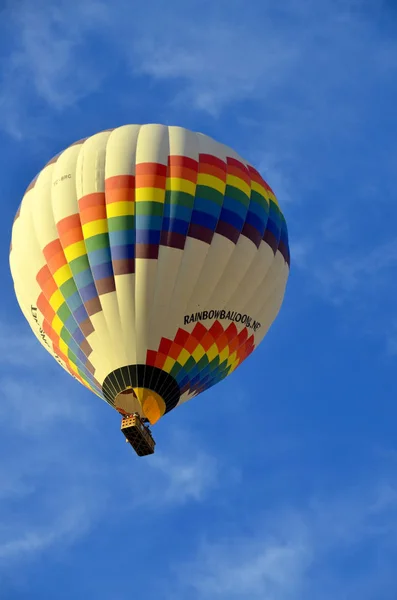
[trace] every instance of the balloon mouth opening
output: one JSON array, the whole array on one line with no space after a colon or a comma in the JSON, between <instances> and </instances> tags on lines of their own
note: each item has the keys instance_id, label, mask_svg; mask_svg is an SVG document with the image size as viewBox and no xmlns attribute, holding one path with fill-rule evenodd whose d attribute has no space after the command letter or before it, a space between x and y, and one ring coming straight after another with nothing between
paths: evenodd
<instances>
[{"instance_id":1,"label":"balloon mouth opening","mask_svg":"<svg viewBox=\"0 0 397 600\"><path fill-rule=\"evenodd\" d=\"M102 385L102 392L105 400L123 416L130 415L136 412L143 418L147 419L154 425L162 416L175 408L180 400L181 390L176 380L168 373L159 368L144 364L135 364L118 368L107 375Z\"/></svg>"},{"instance_id":2,"label":"balloon mouth opening","mask_svg":"<svg viewBox=\"0 0 397 600\"><path fill-rule=\"evenodd\" d=\"M131 415L135 413L139 414L141 418L147 418L153 426L164 414L166 409L165 403L162 397L151 389L128 386L125 389L120 391L115 397L114 402L116 410L123 416Z\"/></svg>"}]
</instances>

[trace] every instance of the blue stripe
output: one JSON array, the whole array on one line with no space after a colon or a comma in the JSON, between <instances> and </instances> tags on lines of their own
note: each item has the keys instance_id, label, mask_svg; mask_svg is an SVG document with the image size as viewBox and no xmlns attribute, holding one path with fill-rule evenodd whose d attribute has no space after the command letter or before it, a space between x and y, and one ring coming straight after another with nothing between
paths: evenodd
<instances>
[{"instance_id":1,"label":"blue stripe","mask_svg":"<svg viewBox=\"0 0 397 600\"><path fill-rule=\"evenodd\" d=\"M78 326L73 315L73 314L69 316L64 323L64 327L68 330L71 335L73 335L73 333L76 328L78 329Z\"/></svg>"},{"instance_id":2,"label":"blue stripe","mask_svg":"<svg viewBox=\"0 0 397 600\"><path fill-rule=\"evenodd\" d=\"M252 200L251 201L249 207L249 211L252 212L257 215L260 219L266 223L268 218L268 212L263 206L256 202Z\"/></svg>"},{"instance_id":3,"label":"blue stripe","mask_svg":"<svg viewBox=\"0 0 397 600\"><path fill-rule=\"evenodd\" d=\"M74 333L73 336L77 343L80 344L85 340L85 337L83 333L80 329L81 328L77 328Z\"/></svg>"},{"instance_id":4,"label":"blue stripe","mask_svg":"<svg viewBox=\"0 0 397 600\"><path fill-rule=\"evenodd\" d=\"M278 240L280 237L280 228L275 224L273 220L269 218L268 222L267 223L266 230L269 231L274 234L274 235Z\"/></svg>"},{"instance_id":5,"label":"blue stripe","mask_svg":"<svg viewBox=\"0 0 397 600\"><path fill-rule=\"evenodd\" d=\"M82 301L80 296L78 292L76 290L67 300L67 304L72 313L73 312L82 305Z\"/></svg>"},{"instance_id":6,"label":"blue stripe","mask_svg":"<svg viewBox=\"0 0 397 600\"><path fill-rule=\"evenodd\" d=\"M162 221L163 217L154 215L136 215L135 223L135 227L137 231L142 230L160 230L162 226Z\"/></svg>"},{"instance_id":7,"label":"blue stripe","mask_svg":"<svg viewBox=\"0 0 397 600\"><path fill-rule=\"evenodd\" d=\"M137 230L136 233L136 243L139 244L160 244L160 240L161 232L159 231Z\"/></svg>"},{"instance_id":8,"label":"blue stripe","mask_svg":"<svg viewBox=\"0 0 397 600\"><path fill-rule=\"evenodd\" d=\"M80 307L76 309L73 313L76 321L77 323L81 323L87 319L88 317L88 315L86 311L85 306L81 305Z\"/></svg>"},{"instance_id":9,"label":"blue stripe","mask_svg":"<svg viewBox=\"0 0 397 600\"><path fill-rule=\"evenodd\" d=\"M93 284L93 279L92 274L90 269L85 269L87 270L82 271L74 276L75 281L76 285L79 290L86 287L91 284Z\"/></svg>"},{"instance_id":10,"label":"blue stripe","mask_svg":"<svg viewBox=\"0 0 397 600\"><path fill-rule=\"evenodd\" d=\"M131 244L127 245L112 246L111 250L112 260L131 259L135 258L135 246Z\"/></svg>"},{"instance_id":11,"label":"blue stripe","mask_svg":"<svg viewBox=\"0 0 397 600\"><path fill-rule=\"evenodd\" d=\"M246 223L250 224L251 225L263 236L264 230L265 232L266 225L256 214L252 212L248 212L247 215L246 219Z\"/></svg>"},{"instance_id":12,"label":"blue stripe","mask_svg":"<svg viewBox=\"0 0 397 600\"><path fill-rule=\"evenodd\" d=\"M179 204L166 204L164 207L164 217L176 218L181 220L185 220L186 222L190 222L191 218L192 208L187 207Z\"/></svg>"},{"instance_id":13,"label":"blue stripe","mask_svg":"<svg viewBox=\"0 0 397 600\"><path fill-rule=\"evenodd\" d=\"M214 231L216 227L218 219L209 214L193 210L192 214L191 223L202 226Z\"/></svg>"},{"instance_id":14,"label":"blue stripe","mask_svg":"<svg viewBox=\"0 0 397 600\"><path fill-rule=\"evenodd\" d=\"M98 265L92 267L92 272L95 280L100 280L106 278L114 277L112 265L111 261Z\"/></svg>"},{"instance_id":15,"label":"blue stripe","mask_svg":"<svg viewBox=\"0 0 397 600\"><path fill-rule=\"evenodd\" d=\"M108 246L107 248L101 248L88 253L89 262L92 268L93 265L94 266L102 264L111 260L110 250Z\"/></svg>"},{"instance_id":16,"label":"blue stripe","mask_svg":"<svg viewBox=\"0 0 397 600\"><path fill-rule=\"evenodd\" d=\"M127 229L125 230L115 231L109 232L109 239L112 250L114 246L123 246L130 245L135 243L135 229Z\"/></svg>"},{"instance_id":17,"label":"blue stripe","mask_svg":"<svg viewBox=\"0 0 397 600\"><path fill-rule=\"evenodd\" d=\"M87 302L92 299L96 297L98 297L97 291L94 283L93 282L88 285L85 286L80 289L80 292L83 302Z\"/></svg>"},{"instance_id":18,"label":"blue stripe","mask_svg":"<svg viewBox=\"0 0 397 600\"><path fill-rule=\"evenodd\" d=\"M194 212L199 211L210 215L218 219L221 210L221 206L215 202L208 199L203 198L199 197L196 197L194 203Z\"/></svg>"},{"instance_id":19,"label":"blue stripe","mask_svg":"<svg viewBox=\"0 0 397 600\"><path fill-rule=\"evenodd\" d=\"M223 208L228 210L239 215L244 220L247 213L247 208L242 203L235 199L228 196L225 196L223 204Z\"/></svg>"},{"instance_id":20,"label":"blue stripe","mask_svg":"<svg viewBox=\"0 0 397 600\"><path fill-rule=\"evenodd\" d=\"M235 213L229 210L223 208L221 212L221 215L220 220L231 225L237 229L240 232L242 228L245 220Z\"/></svg>"},{"instance_id":21,"label":"blue stripe","mask_svg":"<svg viewBox=\"0 0 397 600\"><path fill-rule=\"evenodd\" d=\"M179 219L173 219L165 218L163 222L163 231L168 231L178 233L183 235L187 235L188 230L189 226L189 223L183 220Z\"/></svg>"}]
</instances>

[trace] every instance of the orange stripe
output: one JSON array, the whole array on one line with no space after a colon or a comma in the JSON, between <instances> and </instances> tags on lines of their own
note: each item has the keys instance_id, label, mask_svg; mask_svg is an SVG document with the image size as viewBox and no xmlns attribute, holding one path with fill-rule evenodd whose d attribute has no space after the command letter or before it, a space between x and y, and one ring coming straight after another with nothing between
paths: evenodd
<instances>
[{"instance_id":1,"label":"orange stripe","mask_svg":"<svg viewBox=\"0 0 397 600\"><path fill-rule=\"evenodd\" d=\"M193 170L189 168L182 166L172 166L169 171L169 177L173 177L183 179L196 183L197 181L197 170Z\"/></svg>"},{"instance_id":2,"label":"orange stripe","mask_svg":"<svg viewBox=\"0 0 397 600\"><path fill-rule=\"evenodd\" d=\"M94 193L88 194L79 199L79 202L78 202L80 213L86 209L91 207L105 205L105 192L96 192Z\"/></svg>"},{"instance_id":3,"label":"orange stripe","mask_svg":"<svg viewBox=\"0 0 397 600\"><path fill-rule=\"evenodd\" d=\"M206 163L201 163L200 161L199 168L199 173L210 175L216 177L221 180L221 181L226 182L226 172L216 166Z\"/></svg>"},{"instance_id":4,"label":"orange stripe","mask_svg":"<svg viewBox=\"0 0 397 600\"><path fill-rule=\"evenodd\" d=\"M198 168L198 161L189 157L182 156L178 155L171 155L168 159L168 165L171 167L183 167L197 172Z\"/></svg>"},{"instance_id":5,"label":"orange stripe","mask_svg":"<svg viewBox=\"0 0 397 600\"><path fill-rule=\"evenodd\" d=\"M40 287L46 283L49 279L53 279L50 271L47 265L44 265L37 274L36 276L36 280Z\"/></svg>"},{"instance_id":6,"label":"orange stripe","mask_svg":"<svg viewBox=\"0 0 397 600\"><path fill-rule=\"evenodd\" d=\"M53 278L52 278L46 282L42 287L42 289L46 297L49 299L58 288Z\"/></svg>"},{"instance_id":7,"label":"orange stripe","mask_svg":"<svg viewBox=\"0 0 397 600\"><path fill-rule=\"evenodd\" d=\"M66 260L62 249L58 254L54 255L51 259L47 261L48 266L52 274L53 273L54 273L68 262Z\"/></svg>"},{"instance_id":8,"label":"orange stripe","mask_svg":"<svg viewBox=\"0 0 397 600\"><path fill-rule=\"evenodd\" d=\"M49 321L49 322L52 321L55 315L55 312L50 305L44 294L45 293L41 293L37 301L37 306L40 311L45 319Z\"/></svg>"},{"instance_id":9,"label":"orange stripe","mask_svg":"<svg viewBox=\"0 0 397 600\"><path fill-rule=\"evenodd\" d=\"M163 164L157 163L152 163L146 162L148 163L141 163L136 165L136 177L144 175L159 175L165 177L167 173L167 166Z\"/></svg>"},{"instance_id":10,"label":"orange stripe","mask_svg":"<svg viewBox=\"0 0 397 600\"><path fill-rule=\"evenodd\" d=\"M243 170L235 166L231 165L229 166L228 167L228 175L232 175L237 177L243 180L247 185L251 186L251 179L249 175L245 169L243 172Z\"/></svg>"},{"instance_id":11,"label":"orange stripe","mask_svg":"<svg viewBox=\"0 0 397 600\"><path fill-rule=\"evenodd\" d=\"M105 180L105 193L107 194L109 190L129 188L133 189L135 182L135 177L132 175L119 175L110 177Z\"/></svg>"},{"instance_id":12,"label":"orange stripe","mask_svg":"<svg viewBox=\"0 0 397 600\"><path fill-rule=\"evenodd\" d=\"M87 208L82 209L80 213L80 219L82 225L89 223L93 221L102 219L106 219L106 204L102 203L104 204L98 205L93 205Z\"/></svg>"},{"instance_id":13,"label":"orange stripe","mask_svg":"<svg viewBox=\"0 0 397 600\"><path fill-rule=\"evenodd\" d=\"M106 192L106 204L110 204L116 202L135 202L135 188L119 187L121 188L107 189Z\"/></svg>"},{"instance_id":14,"label":"orange stripe","mask_svg":"<svg viewBox=\"0 0 397 600\"><path fill-rule=\"evenodd\" d=\"M59 342L59 336L55 333L50 324L47 320L44 320L43 325L43 330L48 336L54 344L58 344Z\"/></svg>"},{"instance_id":15,"label":"orange stripe","mask_svg":"<svg viewBox=\"0 0 397 600\"><path fill-rule=\"evenodd\" d=\"M60 235L63 247L66 249L69 246L84 239L81 227L79 226L80 227L70 230L62 235Z\"/></svg>"},{"instance_id":16,"label":"orange stripe","mask_svg":"<svg viewBox=\"0 0 397 600\"><path fill-rule=\"evenodd\" d=\"M208 154L200 154L199 156L199 160L200 164L204 163L215 166L226 172L227 168L225 161L215 156Z\"/></svg>"},{"instance_id":17,"label":"orange stripe","mask_svg":"<svg viewBox=\"0 0 397 600\"><path fill-rule=\"evenodd\" d=\"M270 187L262 177L256 169L249 165L248 168L252 180L261 185L273 193Z\"/></svg>"},{"instance_id":18,"label":"orange stripe","mask_svg":"<svg viewBox=\"0 0 397 600\"><path fill-rule=\"evenodd\" d=\"M62 249L59 239L57 239L48 244L47 245L44 249L43 252L45 258L47 262L51 259L51 257L63 250Z\"/></svg>"},{"instance_id":19,"label":"orange stripe","mask_svg":"<svg viewBox=\"0 0 397 600\"><path fill-rule=\"evenodd\" d=\"M136 189L141 188L154 188L165 189L166 185L166 176L157 174L143 174L138 176L137 173L136 182Z\"/></svg>"},{"instance_id":20,"label":"orange stripe","mask_svg":"<svg viewBox=\"0 0 397 600\"><path fill-rule=\"evenodd\" d=\"M79 214L73 214L63 219L57 223L57 230L60 237L71 230L81 226L80 218Z\"/></svg>"}]
</instances>

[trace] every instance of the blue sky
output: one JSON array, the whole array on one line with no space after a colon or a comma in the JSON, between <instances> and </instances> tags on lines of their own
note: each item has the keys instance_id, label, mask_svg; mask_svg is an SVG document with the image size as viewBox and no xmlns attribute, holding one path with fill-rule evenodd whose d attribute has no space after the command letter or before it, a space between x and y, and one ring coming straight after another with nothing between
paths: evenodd
<instances>
[{"instance_id":1,"label":"blue sky","mask_svg":"<svg viewBox=\"0 0 397 600\"><path fill-rule=\"evenodd\" d=\"M373 0L287 0L282 3L234 0L147 2L84 0L11 0L0 8L0 163L2 188L1 253L2 301L0 319L0 596L2 600L67 599L127 600L132 597L203 600L351 600L396 600L397 508L396 386L397 336L396 298L397 253L395 192L397 185L397 11L392 2ZM157 453L148 459L138 459L121 438L118 415L66 375L37 344L16 305L7 261L12 219L28 183L48 159L75 140L116 125L146 122L180 125L206 133L231 146L260 170L274 189L287 218L291 240L292 268L283 309L263 344L228 380L178 409L156 427ZM253 415L235 436L241 408ZM21 413L22 399L29 396L29 411Z\"/></svg>"}]
</instances>

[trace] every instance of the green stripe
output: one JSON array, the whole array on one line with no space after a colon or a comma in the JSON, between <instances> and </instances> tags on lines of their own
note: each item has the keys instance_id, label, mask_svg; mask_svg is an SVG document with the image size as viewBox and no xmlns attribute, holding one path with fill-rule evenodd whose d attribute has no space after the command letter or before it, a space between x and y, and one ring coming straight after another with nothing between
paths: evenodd
<instances>
[{"instance_id":1,"label":"green stripe","mask_svg":"<svg viewBox=\"0 0 397 600\"><path fill-rule=\"evenodd\" d=\"M74 294L77 290L76 283L75 285L74 279L71 278L64 283L60 286L60 290L64 298L67 299Z\"/></svg>"},{"instance_id":2,"label":"green stripe","mask_svg":"<svg viewBox=\"0 0 397 600\"><path fill-rule=\"evenodd\" d=\"M226 186L225 196L228 196L240 202L247 208L248 208L250 200L250 197L246 195L243 191L233 186L229 185Z\"/></svg>"},{"instance_id":3,"label":"green stripe","mask_svg":"<svg viewBox=\"0 0 397 600\"><path fill-rule=\"evenodd\" d=\"M126 216L122 216L112 217L108 219L108 228L109 232L123 231L128 230L135 230L135 217L132 215L128 215ZM107 245L109 245L109 241Z\"/></svg>"},{"instance_id":4,"label":"green stripe","mask_svg":"<svg viewBox=\"0 0 397 600\"><path fill-rule=\"evenodd\" d=\"M251 201L253 201L260 205L268 214L269 210L269 201L262 195L256 191L252 190L251 193Z\"/></svg>"},{"instance_id":5,"label":"green stripe","mask_svg":"<svg viewBox=\"0 0 397 600\"><path fill-rule=\"evenodd\" d=\"M194 196L185 192L179 191L167 191L166 196L166 203L170 204L174 204L184 206L192 209L194 202Z\"/></svg>"},{"instance_id":6,"label":"green stripe","mask_svg":"<svg viewBox=\"0 0 397 600\"><path fill-rule=\"evenodd\" d=\"M99 249L109 247L109 237L107 233L102 233L91 237L85 240L85 243L88 254L89 253Z\"/></svg>"},{"instance_id":7,"label":"green stripe","mask_svg":"<svg viewBox=\"0 0 397 600\"><path fill-rule=\"evenodd\" d=\"M73 275L77 275L77 274L90 268L87 255L82 256L72 260L69 264L72 271Z\"/></svg>"},{"instance_id":8,"label":"green stripe","mask_svg":"<svg viewBox=\"0 0 397 600\"><path fill-rule=\"evenodd\" d=\"M71 316L71 312L69 308L66 303L63 303L58 310L57 313L58 316L63 323L65 323L67 319Z\"/></svg>"},{"instance_id":9,"label":"green stripe","mask_svg":"<svg viewBox=\"0 0 397 600\"><path fill-rule=\"evenodd\" d=\"M208 186L202 185L197 185L196 190L196 197L198 197L211 200L221 206L223 203L224 198L224 194L213 188Z\"/></svg>"},{"instance_id":10,"label":"green stripe","mask_svg":"<svg viewBox=\"0 0 397 600\"><path fill-rule=\"evenodd\" d=\"M67 344L69 343L72 337L68 330L67 331L66 327L63 327L60 334L60 338Z\"/></svg>"},{"instance_id":11,"label":"green stripe","mask_svg":"<svg viewBox=\"0 0 397 600\"><path fill-rule=\"evenodd\" d=\"M135 214L138 216L163 216L163 203L156 202L152 201L151 202L147 201L144 201L135 203ZM132 224L132 229L134 226Z\"/></svg>"}]
</instances>

